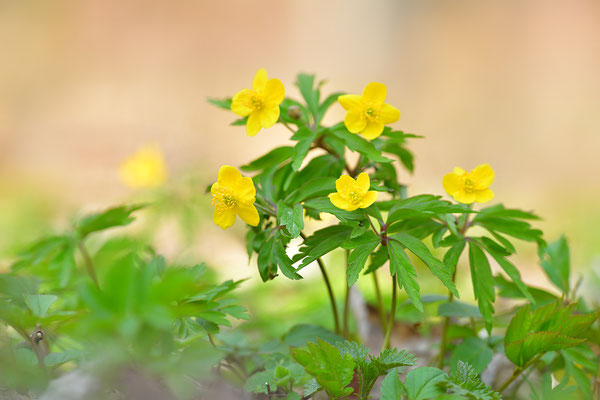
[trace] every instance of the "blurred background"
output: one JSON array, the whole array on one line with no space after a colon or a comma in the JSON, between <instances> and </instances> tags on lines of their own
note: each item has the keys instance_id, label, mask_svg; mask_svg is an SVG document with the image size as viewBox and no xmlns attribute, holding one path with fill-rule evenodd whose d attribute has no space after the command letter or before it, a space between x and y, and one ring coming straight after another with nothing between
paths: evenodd
<instances>
[{"instance_id":1,"label":"blurred background","mask_svg":"<svg viewBox=\"0 0 600 400\"><path fill-rule=\"evenodd\" d=\"M496 171L494 202L538 212L545 219L539 224L551 241L564 232L571 242L573 267L581 272L600 265L600 79L600 2L595 0L482 2L478 1L270 1L26 0L0 1L0 265L5 266L18 248L48 231L67 225L74 214L158 195L126 188L118 179L119 164L140 147L152 143L164 151L172 190L184 186L197 202L197 212L183 216L197 231L185 246L175 223L163 218L155 238L160 250L174 258L192 254L219 268L225 278L251 277L258 282L256 268L248 266L241 222L227 232L212 224L210 198L204 192L222 164L240 166L289 139L289 132L277 126L247 138L243 127L229 125L237 116L207 104L206 97L227 97L250 85L255 72L261 66L284 83L288 95L299 97L293 83L298 72L311 72L328 81L324 91L359 93L369 81L380 81L388 86L388 102L403 112L394 128L426 136L409 143L417 160L414 176L400 170L400 178L409 185L409 194L444 194L440 179L456 165L468 169L487 161ZM529 283L548 286L536 264L535 249L527 247L519 263ZM335 105L325 123L343 119L343 110ZM163 204L164 209L182 207L177 201Z\"/></svg>"}]
</instances>

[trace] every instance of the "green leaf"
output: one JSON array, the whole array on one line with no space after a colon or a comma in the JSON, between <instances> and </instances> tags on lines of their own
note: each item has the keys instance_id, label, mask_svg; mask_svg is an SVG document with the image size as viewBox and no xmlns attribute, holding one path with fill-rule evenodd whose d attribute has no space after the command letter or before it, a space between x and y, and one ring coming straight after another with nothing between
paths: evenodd
<instances>
[{"instance_id":1,"label":"green leaf","mask_svg":"<svg viewBox=\"0 0 600 400\"><path fill-rule=\"evenodd\" d=\"M496 285L499 289L498 295L505 298L522 299L525 297L521 290L517 287L515 283L506 279L503 275L497 274L495 278ZM537 306L542 306L553 302L557 300L557 297L551 293L544 290L529 286L528 285L528 290L534 299Z\"/></svg>"},{"instance_id":2,"label":"green leaf","mask_svg":"<svg viewBox=\"0 0 600 400\"><path fill-rule=\"evenodd\" d=\"M30 310L34 313L33 314L41 318L45 317L51 305L57 301L58 297L54 295L48 295L39 294L35 295L29 295L25 296L25 301Z\"/></svg>"},{"instance_id":3,"label":"green leaf","mask_svg":"<svg viewBox=\"0 0 600 400\"><path fill-rule=\"evenodd\" d=\"M313 130L306 127L302 127L292 136L291 140L297 140L298 142L294 147L294 154L292 158L292 167L293 171L298 171L304 159L308 153L312 143L316 137L316 132Z\"/></svg>"},{"instance_id":4,"label":"green leaf","mask_svg":"<svg viewBox=\"0 0 600 400\"><path fill-rule=\"evenodd\" d=\"M355 248L350 255L348 259L347 276L347 282L349 287L353 285L358 279L358 277L371 253L373 252L380 242L379 238L376 236L374 234L370 241Z\"/></svg>"},{"instance_id":5,"label":"green leaf","mask_svg":"<svg viewBox=\"0 0 600 400\"><path fill-rule=\"evenodd\" d=\"M455 285L452 279L452 274L449 269L439 260L433 256L425 244L420 240L406 233L399 233L392 236L393 239L397 240L423 261L434 275L457 297L459 297L459 295Z\"/></svg>"},{"instance_id":6,"label":"green leaf","mask_svg":"<svg viewBox=\"0 0 600 400\"><path fill-rule=\"evenodd\" d=\"M270 370L260 371L249 377L244 384L244 391L254 393L268 394L267 387L266 383L268 383L272 391L275 391L277 387L277 379L274 374L274 371L269 369Z\"/></svg>"},{"instance_id":7,"label":"green leaf","mask_svg":"<svg viewBox=\"0 0 600 400\"><path fill-rule=\"evenodd\" d=\"M313 376L321 387L326 390L331 399L350 395L353 391L352 387L347 387L352 380L354 373L354 369L355 363L351 355L347 354L342 357L338 349L334 346L318 338L316 343L308 342L308 348L289 348L294 359L305 368L306 372Z\"/></svg>"},{"instance_id":8,"label":"green leaf","mask_svg":"<svg viewBox=\"0 0 600 400\"><path fill-rule=\"evenodd\" d=\"M296 271L292 264L293 264L292 260L288 256L286 252L283 244L281 241L277 241L274 245L275 252L274 256L278 266L283 275L290 279L295 280L303 279Z\"/></svg>"},{"instance_id":9,"label":"green leaf","mask_svg":"<svg viewBox=\"0 0 600 400\"><path fill-rule=\"evenodd\" d=\"M390 225L402 219L420 217L424 217L429 218L440 215L454 213L469 213L474 212L460 205L454 204L444 200L440 200L442 196L426 195L420 195L397 201L389 211L386 224Z\"/></svg>"},{"instance_id":10,"label":"green leaf","mask_svg":"<svg viewBox=\"0 0 600 400\"><path fill-rule=\"evenodd\" d=\"M438 315L448 317L478 318L482 317L481 313L478 308L469 304L463 303L455 300L455 301L445 303L441 303L438 308Z\"/></svg>"},{"instance_id":11,"label":"green leaf","mask_svg":"<svg viewBox=\"0 0 600 400\"><path fill-rule=\"evenodd\" d=\"M232 98L217 99L215 98L207 98L207 101L212 104L223 109L230 110L231 110Z\"/></svg>"},{"instance_id":12,"label":"green leaf","mask_svg":"<svg viewBox=\"0 0 600 400\"><path fill-rule=\"evenodd\" d=\"M319 101L320 93L318 89L319 88L315 88L315 76L307 74L301 73L297 76L296 86L299 88L300 92L306 103L309 111L318 124L319 110Z\"/></svg>"},{"instance_id":13,"label":"green leaf","mask_svg":"<svg viewBox=\"0 0 600 400\"><path fill-rule=\"evenodd\" d=\"M396 155L407 170L412 174L414 171L414 157L412 153L407 149L403 146L397 143L387 141L383 144L382 149L384 152L389 153Z\"/></svg>"},{"instance_id":14,"label":"green leaf","mask_svg":"<svg viewBox=\"0 0 600 400\"><path fill-rule=\"evenodd\" d=\"M506 209L502 204L498 204L493 206L482 209L477 216L474 221L477 221L491 217L505 217L519 219L536 220L541 219L536 215L531 212L528 212L516 209Z\"/></svg>"},{"instance_id":15,"label":"green leaf","mask_svg":"<svg viewBox=\"0 0 600 400\"><path fill-rule=\"evenodd\" d=\"M319 258L341 246L341 245L348 237L352 231L351 227L344 225L333 225L315 232L302 243L304 244L300 247L298 255L294 256L294 261L302 260L302 262L298 268L298 270L317 260Z\"/></svg>"},{"instance_id":16,"label":"green leaf","mask_svg":"<svg viewBox=\"0 0 600 400\"><path fill-rule=\"evenodd\" d=\"M492 328L494 311L493 304L495 297L495 283L488 260L482 250L475 243L469 242L469 259L474 293L475 297L478 301L479 308L484 319L486 330L490 333Z\"/></svg>"},{"instance_id":17,"label":"green leaf","mask_svg":"<svg viewBox=\"0 0 600 400\"><path fill-rule=\"evenodd\" d=\"M316 178L308 180L287 196L293 202L302 202L317 197L327 195L330 193L335 192L335 185L336 177L316 177ZM328 197L326 201L329 201Z\"/></svg>"},{"instance_id":18,"label":"green leaf","mask_svg":"<svg viewBox=\"0 0 600 400\"><path fill-rule=\"evenodd\" d=\"M408 373L404 382L404 386L410 400L423 400L432 398L439 395L443 394L443 391L439 388L438 383L442 381L447 377L445 373L437 368L429 367L421 367L411 371Z\"/></svg>"},{"instance_id":19,"label":"green leaf","mask_svg":"<svg viewBox=\"0 0 600 400\"><path fill-rule=\"evenodd\" d=\"M446 252L443 258L443 262L448 268L450 274L453 274L455 270L459 260L460 256L465 248L466 242L465 240L460 240L450 247Z\"/></svg>"},{"instance_id":20,"label":"green leaf","mask_svg":"<svg viewBox=\"0 0 600 400\"><path fill-rule=\"evenodd\" d=\"M387 244L389 258L390 260L390 274L397 277L399 286L404 288L413 305L420 311L424 311L419 292L419 286L416 280L416 271L410 260L404 251L400 243L391 239Z\"/></svg>"},{"instance_id":21,"label":"green leaf","mask_svg":"<svg viewBox=\"0 0 600 400\"><path fill-rule=\"evenodd\" d=\"M460 362L466 362L470 364L476 374L480 374L488 365L491 361L493 356L493 351L483 340L473 337L469 337L456 347L452 354L450 362L451 368L450 370L451 374L455 374L459 372Z\"/></svg>"},{"instance_id":22,"label":"green leaf","mask_svg":"<svg viewBox=\"0 0 600 400\"><path fill-rule=\"evenodd\" d=\"M344 340L340 336L331 331L320 326L308 324L298 324L291 328L289 332L284 336L283 341L287 345L296 347L306 345L307 342L316 342L317 338L324 340L332 344Z\"/></svg>"},{"instance_id":23,"label":"green leaf","mask_svg":"<svg viewBox=\"0 0 600 400\"><path fill-rule=\"evenodd\" d=\"M56 353L51 353L45 356L44 360L44 364L48 367L55 367L70 361L78 360L82 358L83 354L81 351L75 350L65 350L67 351Z\"/></svg>"},{"instance_id":24,"label":"green leaf","mask_svg":"<svg viewBox=\"0 0 600 400\"><path fill-rule=\"evenodd\" d=\"M294 280L302 279L302 276L298 275L292 264L292 262L287 255L283 244L280 239L279 234L275 234L273 237L264 242L259 251L257 259L257 263L261 277L264 282L275 277L278 268L288 278Z\"/></svg>"},{"instance_id":25,"label":"green leaf","mask_svg":"<svg viewBox=\"0 0 600 400\"><path fill-rule=\"evenodd\" d=\"M242 170L246 172L250 172L254 171L265 170L271 167L278 165L287 160L291 158L294 154L294 148L290 146L282 146L274 149L260 158L256 159L248 164L241 167Z\"/></svg>"},{"instance_id":26,"label":"green leaf","mask_svg":"<svg viewBox=\"0 0 600 400\"><path fill-rule=\"evenodd\" d=\"M392 369L386 376L382 382L380 391L381 393L381 400L396 400L401 399L403 394L406 394L403 386L399 379L398 372Z\"/></svg>"},{"instance_id":27,"label":"green leaf","mask_svg":"<svg viewBox=\"0 0 600 400\"><path fill-rule=\"evenodd\" d=\"M346 94L342 92L336 92L331 94L323 101L319 107L319 121L322 120L322 119L326 112L330 107L332 105L337 101L338 97L344 94Z\"/></svg>"},{"instance_id":28,"label":"green leaf","mask_svg":"<svg viewBox=\"0 0 600 400\"><path fill-rule=\"evenodd\" d=\"M495 243L491 239L483 238L488 240L481 240L482 245L484 246L486 250L496 261L504 271L511 279L527 299L533 303L535 303L535 300L529 291L527 286L523 282L520 274L518 269L508 260L501 254L499 250L490 244Z\"/></svg>"},{"instance_id":29,"label":"green leaf","mask_svg":"<svg viewBox=\"0 0 600 400\"><path fill-rule=\"evenodd\" d=\"M449 394L459 396L459 398L471 400L501 400L502 396L498 393L494 391L488 386L482 382L478 374L470 364L466 362L458 361L457 368L447 377L440 382L440 386L444 387L448 392Z\"/></svg>"},{"instance_id":30,"label":"green leaf","mask_svg":"<svg viewBox=\"0 0 600 400\"><path fill-rule=\"evenodd\" d=\"M146 206L138 203L137 205L121 206L111 208L103 212L88 215L82 218L77 225L76 229L80 237L84 238L91 233L119 226L126 226L136 219L130 214Z\"/></svg>"},{"instance_id":31,"label":"green leaf","mask_svg":"<svg viewBox=\"0 0 600 400\"><path fill-rule=\"evenodd\" d=\"M295 238L299 236L302 229L304 229L303 208L301 204L299 203L294 204L292 208L280 200L277 204L277 216L278 224L286 227L286 228L289 233L291 238Z\"/></svg>"},{"instance_id":32,"label":"green leaf","mask_svg":"<svg viewBox=\"0 0 600 400\"><path fill-rule=\"evenodd\" d=\"M551 243L546 247L541 260L541 265L551 282L566 295L569 295L570 285L569 281L570 273L570 252L566 237L562 236L556 241Z\"/></svg>"},{"instance_id":33,"label":"green leaf","mask_svg":"<svg viewBox=\"0 0 600 400\"><path fill-rule=\"evenodd\" d=\"M324 212L332 214L337 217L340 221L345 222L356 220L360 220L365 218L363 213L357 212L353 212L347 211L340 209L333 205L328 197L321 197L304 201L304 208L312 208L316 209L321 212Z\"/></svg>"},{"instance_id":34,"label":"green leaf","mask_svg":"<svg viewBox=\"0 0 600 400\"><path fill-rule=\"evenodd\" d=\"M382 153L370 142L356 134L353 134L348 131L343 124L340 124L331 131L333 135L344 142L348 148L361 154L372 161L382 163L388 163L394 161L380 154Z\"/></svg>"}]
</instances>

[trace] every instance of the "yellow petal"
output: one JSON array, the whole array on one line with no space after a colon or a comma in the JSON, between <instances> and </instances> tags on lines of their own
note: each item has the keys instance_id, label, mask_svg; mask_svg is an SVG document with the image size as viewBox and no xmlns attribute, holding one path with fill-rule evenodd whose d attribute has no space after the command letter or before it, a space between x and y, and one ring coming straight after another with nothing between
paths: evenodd
<instances>
[{"instance_id":1,"label":"yellow petal","mask_svg":"<svg viewBox=\"0 0 600 400\"><path fill-rule=\"evenodd\" d=\"M232 208L221 212L217 212L216 208L213 217L213 222L217 225L224 229L231 227L235 223L236 215Z\"/></svg>"},{"instance_id":2,"label":"yellow petal","mask_svg":"<svg viewBox=\"0 0 600 400\"><path fill-rule=\"evenodd\" d=\"M463 186L463 182L459 175L455 173L449 173L444 176L442 181L444 189L449 195L454 197L454 193L458 192L458 191L462 190Z\"/></svg>"},{"instance_id":3,"label":"yellow petal","mask_svg":"<svg viewBox=\"0 0 600 400\"><path fill-rule=\"evenodd\" d=\"M370 82L364 89L362 95L364 101L380 103L383 103L387 95L387 89L385 85L381 83L375 82Z\"/></svg>"},{"instance_id":4,"label":"yellow petal","mask_svg":"<svg viewBox=\"0 0 600 400\"><path fill-rule=\"evenodd\" d=\"M400 116L400 111L396 108L388 104L383 104L380 115L382 123L385 125L393 123L399 120Z\"/></svg>"},{"instance_id":5,"label":"yellow petal","mask_svg":"<svg viewBox=\"0 0 600 400\"><path fill-rule=\"evenodd\" d=\"M487 202L493 199L494 195L494 192L490 189L483 189L485 190L475 191L475 197L476 197L475 201L482 203Z\"/></svg>"},{"instance_id":6,"label":"yellow petal","mask_svg":"<svg viewBox=\"0 0 600 400\"><path fill-rule=\"evenodd\" d=\"M347 129L352 133L358 133L362 131L367 124L366 118L365 118L363 112L357 111L352 110L347 112L344 119L344 123Z\"/></svg>"},{"instance_id":7,"label":"yellow petal","mask_svg":"<svg viewBox=\"0 0 600 400\"><path fill-rule=\"evenodd\" d=\"M241 202L254 203L256 194L256 190L252 178L248 177L243 177L239 180L235 189L235 193Z\"/></svg>"},{"instance_id":8,"label":"yellow petal","mask_svg":"<svg viewBox=\"0 0 600 400\"><path fill-rule=\"evenodd\" d=\"M376 191L368 191L365 195L361 200L360 204L360 208L366 208L373 204L376 200L378 196L378 192Z\"/></svg>"},{"instance_id":9,"label":"yellow petal","mask_svg":"<svg viewBox=\"0 0 600 400\"><path fill-rule=\"evenodd\" d=\"M247 99L252 92L248 89L244 89L234 95L232 99L231 110L236 114L243 117L248 116L252 112L251 108L245 106L247 103Z\"/></svg>"},{"instance_id":10,"label":"yellow petal","mask_svg":"<svg viewBox=\"0 0 600 400\"><path fill-rule=\"evenodd\" d=\"M467 172L465 170L459 167L454 167L453 172L455 174L459 175L463 175Z\"/></svg>"},{"instance_id":11,"label":"yellow petal","mask_svg":"<svg viewBox=\"0 0 600 400\"><path fill-rule=\"evenodd\" d=\"M253 89L256 91L262 91L265 87L266 83L268 79L266 70L264 68L260 68L257 72L254 78L253 83Z\"/></svg>"},{"instance_id":12,"label":"yellow petal","mask_svg":"<svg viewBox=\"0 0 600 400\"><path fill-rule=\"evenodd\" d=\"M354 204L342 198L339 193L333 193L329 195L329 197L331 202L335 207L348 211L353 211L357 209L358 208L358 204Z\"/></svg>"},{"instance_id":13,"label":"yellow petal","mask_svg":"<svg viewBox=\"0 0 600 400\"><path fill-rule=\"evenodd\" d=\"M249 115L246 125L246 131L248 136L255 136L260 130L262 126L261 125L260 117L258 112L253 112L253 113Z\"/></svg>"},{"instance_id":14,"label":"yellow petal","mask_svg":"<svg viewBox=\"0 0 600 400\"><path fill-rule=\"evenodd\" d=\"M482 164L473 169L470 173L470 177L473 181L475 190L482 190L488 188L492 183L494 179L494 172L489 164Z\"/></svg>"},{"instance_id":15,"label":"yellow petal","mask_svg":"<svg viewBox=\"0 0 600 400\"><path fill-rule=\"evenodd\" d=\"M238 184L239 180L242 178L241 174L235 167L227 165L223 165L219 170L218 175L218 184L224 186L228 187L232 187Z\"/></svg>"},{"instance_id":16,"label":"yellow petal","mask_svg":"<svg viewBox=\"0 0 600 400\"><path fill-rule=\"evenodd\" d=\"M280 110L279 106L275 106L266 108L268 107L263 108L258 112L261 126L267 128L272 127L276 123L279 118Z\"/></svg>"},{"instance_id":17,"label":"yellow petal","mask_svg":"<svg viewBox=\"0 0 600 400\"><path fill-rule=\"evenodd\" d=\"M336 181L336 190L340 193L345 193L353 190L354 186L356 182L353 178L347 175L343 175L338 179Z\"/></svg>"},{"instance_id":18,"label":"yellow petal","mask_svg":"<svg viewBox=\"0 0 600 400\"><path fill-rule=\"evenodd\" d=\"M455 199L457 201L464 204L470 204L474 202L475 202L476 198L475 194L472 192L466 192L462 190L456 192L452 195Z\"/></svg>"},{"instance_id":19,"label":"yellow petal","mask_svg":"<svg viewBox=\"0 0 600 400\"><path fill-rule=\"evenodd\" d=\"M364 138L368 140L372 140L380 136L383 131L384 127L384 124L380 122L375 122L369 121L365 128L360 133Z\"/></svg>"},{"instance_id":20,"label":"yellow petal","mask_svg":"<svg viewBox=\"0 0 600 400\"><path fill-rule=\"evenodd\" d=\"M282 83L279 79L269 79L266 83L263 93L263 97L265 102L265 106L278 106L283 100L285 96L285 89Z\"/></svg>"},{"instance_id":21,"label":"yellow petal","mask_svg":"<svg viewBox=\"0 0 600 400\"><path fill-rule=\"evenodd\" d=\"M370 179L368 174L364 172L363 172L358 175L358 176L356 180L358 186L360 190L359 194L363 195L365 194L369 191L370 185Z\"/></svg>"},{"instance_id":22,"label":"yellow petal","mask_svg":"<svg viewBox=\"0 0 600 400\"><path fill-rule=\"evenodd\" d=\"M242 220L248 224L252 226L257 226L260 221L260 217L257 210L253 204L248 204L238 203L235 210Z\"/></svg>"},{"instance_id":23,"label":"yellow petal","mask_svg":"<svg viewBox=\"0 0 600 400\"><path fill-rule=\"evenodd\" d=\"M362 97L358 95L346 94L347 95L342 95L337 98L340 105L346 110L362 110L363 104Z\"/></svg>"}]
</instances>

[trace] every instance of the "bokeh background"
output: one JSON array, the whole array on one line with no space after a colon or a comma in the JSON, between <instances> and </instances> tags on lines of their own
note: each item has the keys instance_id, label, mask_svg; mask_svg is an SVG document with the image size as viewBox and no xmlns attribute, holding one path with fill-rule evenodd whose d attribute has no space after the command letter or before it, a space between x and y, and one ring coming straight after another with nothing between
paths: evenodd
<instances>
[{"instance_id":1,"label":"bokeh background","mask_svg":"<svg viewBox=\"0 0 600 400\"><path fill-rule=\"evenodd\" d=\"M283 82L289 95L299 97L293 83L297 72L311 72L328 81L324 90L357 93L370 81L384 82L388 87L388 102L401 110L402 116L394 128L426 136L409 144L416 157L416 171L412 176L403 170L400 175L412 194L427 193L444 194L440 178L456 165L469 169L483 162L491 163L496 172L494 201L536 212L545 219L539 223L551 240L564 232L571 242L573 266L582 273L600 265L600 4L597 0L461 1L336 1L79 0L2 0L0 10L0 265L6 267L17 248L46 232L69 224L73 215L126 201L157 195L132 191L121 184L116 173L122 160L141 146L153 142L165 152L172 188L193 175L191 190L199 211L186 216L188 224L197 228L196 234L186 243L168 218L156 227L158 249L175 258L192 254L217 267L227 277L257 277L256 269L248 265L240 221L233 230L224 231L210 222L210 198L202 194L222 164L242 165L276 145L288 142L289 133L282 127L273 127L250 139L241 127L228 125L236 116L207 104L206 97L226 97L250 85L256 69L263 67ZM529 283L548 286L536 264L535 249L527 248L519 262ZM325 122L343 118L342 108L334 105Z\"/></svg>"}]
</instances>

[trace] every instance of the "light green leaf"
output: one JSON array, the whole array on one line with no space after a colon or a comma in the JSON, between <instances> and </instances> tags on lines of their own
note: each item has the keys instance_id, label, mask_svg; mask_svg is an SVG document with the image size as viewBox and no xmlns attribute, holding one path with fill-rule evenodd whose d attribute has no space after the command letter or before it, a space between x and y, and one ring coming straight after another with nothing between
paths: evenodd
<instances>
[{"instance_id":1,"label":"light green leaf","mask_svg":"<svg viewBox=\"0 0 600 400\"><path fill-rule=\"evenodd\" d=\"M478 338L472 337L468 337L460 344L455 349L452 354L450 362L451 367L450 371L452 375L458 372L459 362L467 362L472 366L475 373L478 374L482 372L492 360L493 352L485 342Z\"/></svg>"},{"instance_id":2,"label":"light green leaf","mask_svg":"<svg viewBox=\"0 0 600 400\"><path fill-rule=\"evenodd\" d=\"M399 400L405 392L404 388L399 378L397 370L391 370L386 376L382 382L380 391L381 393L381 400Z\"/></svg>"},{"instance_id":3,"label":"light green leaf","mask_svg":"<svg viewBox=\"0 0 600 400\"><path fill-rule=\"evenodd\" d=\"M40 294L36 295L29 295L25 296L25 301L30 310L34 313L33 314L41 318L45 317L51 305L57 301L58 297L54 295L49 295Z\"/></svg>"},{"instance_id":4,"label":"light green leaf","mask_svg":"<svg viewBox=\"0 0 600 400\"><path fill-rule=\"evenodd\" d=\"M436 368L430 367L421 367L411 371L408 373L404 382L404 386L410 400L422 400L429 399L444 393L437 384L446 378L446 374L442 371Z\"/></svg>"}]
</instances>

